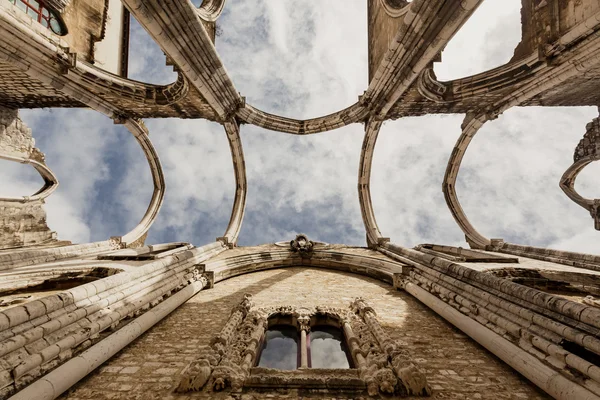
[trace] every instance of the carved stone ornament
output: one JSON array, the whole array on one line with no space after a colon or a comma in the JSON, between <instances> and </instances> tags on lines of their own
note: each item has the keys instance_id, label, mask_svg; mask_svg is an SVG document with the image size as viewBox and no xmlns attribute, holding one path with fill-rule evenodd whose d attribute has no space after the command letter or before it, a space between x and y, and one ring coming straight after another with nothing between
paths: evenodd
<instances>
[{"instance_id":1,"label":"carved stone ornament","mask_svg":"<svg viewBox=\"0 0 600 400\"><path fill-rule=\"evenodd\" d=\"M298 234L294 240L290 241L290 247L293 252L299 253L301 257L311 257L314 245L314 242L310 241L306 235L302 234Z\"/></svg>"},{"instance_id":2,"label":"carved stone ornament","mask_svg":"<svg viewBox=\"0 0 600 400\"><path fill-rule=\"evenodd\" d=\"M425 376L411 360L405 347L390 339L377 320L375 312L362 298L358 298L346 309L321 306L314 308L297 308L289 306L254 308L250 295L245 295L244 300L233 309L230 317L222 330L200 354L198 358L189 364L183 372L177 390L178 392L201 391L209 392L227 390L238 392L244 388L293 388L366 391L372 396L383 394L398 396L430 396L431 391ZM286 318L300 330L309 330L311 321L324 320L335 321L342 331L354 365L353 369L319 369L303 368L287 371L255 367L263 338L267 330L269 318Z\"/></svg>"}]
</instances>

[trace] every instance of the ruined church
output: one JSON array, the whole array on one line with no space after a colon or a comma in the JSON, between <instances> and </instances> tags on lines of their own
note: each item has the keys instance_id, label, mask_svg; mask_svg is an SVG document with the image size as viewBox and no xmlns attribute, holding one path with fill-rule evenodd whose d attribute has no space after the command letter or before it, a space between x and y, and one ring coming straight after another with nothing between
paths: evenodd
<instances>
[{"instance_id":1,"label":"ruined church","mask_svg":"<svg viewBox=\"0 0 600 400\"><path fill-rule=\"evenodd\" d=\"M600 400L600 256L539 247L483 236L460 205L456 183L463 157L480 128L512 107L600 106L600 0L521 0L521 40L508 63L473 76L447 81L438 80L432 68L446 46L484 0L368 0L368 85L355 103L329 115L299 121L263 111L246 101L226 71L214 43L225 0L0 0L0 159L33 167L45 182L36 193L0 198L0 399L28 400L135 399L366 399L375 398ZM248 124L291 135L314 135L352 124L364 125L364 137L357 172L357 190L366 238L363 247L325 243L299 232L274 243L248 247L237 246L246 206L247 178L240 132ZM73 243L48 227L43 203L59 186L59 178L34 142L35 133L20 119L19 108L89 108L124 126L144 153L153 180L153 192L142 220L131 229L92 243ZM449 158L441 189L449 210L466 238L462 248L440 243L396 243L378 228L370 192L373 155L380 128L385 121L431 114L464 114L462 130ZM235 195L227 230L211 242L146 243L147 234L159 214L168 186L161 164L161 148L153 146L144 118L206 119L220 124L229 143L235 178ZM573 163L556 183L600 231L600 199L586 198L576 190L576 178L590 163L600 160L600 117L579 128L581 140L573 150ZM134 18L163 51L178 77L165 86L128 79L130 23Z\"/></svg>"}]
</instances>

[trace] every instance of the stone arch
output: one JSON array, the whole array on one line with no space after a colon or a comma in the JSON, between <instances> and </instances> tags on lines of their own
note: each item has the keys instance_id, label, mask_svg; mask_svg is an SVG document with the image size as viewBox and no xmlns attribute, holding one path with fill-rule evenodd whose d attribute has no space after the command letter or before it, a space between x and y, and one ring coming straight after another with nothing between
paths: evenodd
<instances>
[{"instance_id":1,"label":"stone arch","mask_svg":"<svg viewBox=\"0 0 600 400\"><path fill-rule=\"evenodd\" d=\"M221 281L241 275L265 270L300 266L305 267L313 267L341 271L374 278L393 286L394 273L400 272L403 264L389 259L342 250L315 250L310 257L303 257L296 253L290 254L289 250L284 248L273 249L269 251L257 246L252 252L244 251L238 251L227 258L219 258L208 261L205 265L205 270L213 272L215 285Z\"/></svg>"},{"instance_id":2,"label":"stone arch","mask_svg":"<svg viewBox=\"0 0 600 400\"><path fill-rule=\"evenodd\" d=\"M367 242L370 246L378 244L383 237L378 227L372 203L370 189L370 181L374 151L377 139L382 123L381 121L371 119L366 123L365 130L365 135L362 147L360 159L358 183L358 191L362 217L365 227L367 238Z\"/></svg>"},{"instance_id":3,"label":"stone arch","mask_svg":"<svg viewBox=\"0 0 600 400\"><path fill-rule=\"evenodd\" d=\"M44 181L44 186L32 195L30 196L24 196L20 198L12 198L14 197L4 198L0 197L0 201L25 203L37 201L42 201L53 193L57 188L59 184L58 180L54 173L43 163L30 158L25 158L0 154L0 159L31 165L40 175Z\"/></svg>"},{"instance_id":4,"label":"stone arch","mask_svg":"<svg viewBox=\"0 0 600 400\"><path fill-rule=\"evenodd\" d=\"M229 143L232 156L236 186L235 196L230 220L224 236L218 239L231 246L235 246L241 229L245 211L247 191L247 183L245 162L240 135L239 125L237 121L233 120L223 124Z\"/></svg>"},{"instance_id":5,"label":"stone arch","mask_svg":"<svg viewBox=\"0 0 600 400\"><path fill-rule=\"evenodd\" d=\"M147 232L155 220L162 205L164 199L165 189L165 182L161 164L155 149L148 136L149 132L141 120L127 119L122 122L130 132L131 132L142 149L150 167L154 187L151 200L145 213L138 225L120 238L121 246L125 247L139 239Z\"/></svg>"}]
</instances>

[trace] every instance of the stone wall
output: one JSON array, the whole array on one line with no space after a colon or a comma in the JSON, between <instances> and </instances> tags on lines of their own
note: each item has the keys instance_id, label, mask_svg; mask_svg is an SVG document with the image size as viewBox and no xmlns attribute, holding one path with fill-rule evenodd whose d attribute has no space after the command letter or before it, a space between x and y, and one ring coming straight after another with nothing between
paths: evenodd
<instances>
[{"instance_id":1,"label":"stone wall","mask_svg":"<svg viewBox=\"0 0 600 400\"><path fill-rule=\"evenodd\" d=\"M372 78L388 49L390 43L395 37L404 17L394 18L387 14L385 10L381 4L381 0L368 0L368 52L369 74L369 82L371 82Z\"/></svg>"},{"instance_id":2,"label":"stone wall","mask_svg":"<svg viewBox=\"0 0 600 400\"><path fill-rule=\"evenodd\" d=\"M70 51L76 53L85 60L93 63L94 57L93 51L95 43L103 39L107 20L108 0L72 0L66 7L63 13L61 14L68 29L68 33L64 38L70 47Z\"/></svg>"},{"instance_id":3,"label":"stone wall","mask_svg":"<svg viewBox=\"0 0 600 400\"><path fill-rule=\"evenodd\" d=\"M18 116L18 110L14 109L8 109L0 107L0 152L4 155L26 158L32 153L35 143L31 131Z\"/></svg>"},{"instance_id":4,"label":"stone wall","mask_svg":"<svg viewBox=\"0 0 600 400\"><path fill-rule=\"evenodd\" d=\"M372 279L353 274L313 268L294 267L247 274L217 283L213 289L202 291L143 336L71 389L62 399L108 399L127 398L152 399L231 398L229 393L209 394L196 393L186 394L173 393L181 372L223 327L229 316L232 308L242 300L244 293L251 293L257 307L285 304L297 306L316 306L347 307L355 297L361 296L374 308L383 327L392 338L405 344L412 358L426 374L434 393L432 399L544 399L548 397L508 367L405 292L395 291L391 286ZM232 398L248 400L268 398L324 398L325 393L290 390L286 391L259 393L248 391ZM338 399L357 398L350 394L331 393L325 397Z\"/></svg>"},{"instance_id":5,"label":"stone wall","mask_svg":"<svg viewBox=\"0 0 600 400\"><path fill-rule=\"evenodd\" d=\"M56 235L48 227L46 221L46 214L43 208L43 201L24 203L0 200L0 249L45 243L55 240ZM30 159L30 158L43 163L44 157L42 153L34 147L35 143L31 131L19 117L17 110L9 109L0 107L0 155Z\"/></svg>"}]
</instances>

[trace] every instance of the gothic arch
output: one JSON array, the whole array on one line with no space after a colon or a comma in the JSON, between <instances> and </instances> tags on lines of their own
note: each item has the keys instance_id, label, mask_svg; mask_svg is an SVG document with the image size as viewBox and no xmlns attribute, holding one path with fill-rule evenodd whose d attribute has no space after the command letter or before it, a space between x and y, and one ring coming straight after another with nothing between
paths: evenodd
<instances>
[{"instance_id":1,"label":"gothic arch","mask_svg":"<svg viewBox=\"0 0 600 400\"><path fill-rule=\"evenodd\" d=\"M297 266L321 268L347 272L370 277L392 285L394 273L400 271L401 264L394 261L345 251L332 249L314 250L309 258L295 253L290 253L289 248L265 249L258 246L252 251L237 252L229 257L209 260L205 264L205 269L214 274L214 280L215 284L221 281L240 275L270 269L284 268Z\"/></svg>"},{"instance_id":2,"label":"gothic arch","mask_svg":"<svg viewBox=\"0 0 600 400\"><path fill-rule=\"evenodd\" d=\"M124 247L142 237L149 229L155 220L162 205L164 199L165 187L165 182L161 164L155 149L149 138L149 132L141 120L126 119L123 121L117 121L123 123L127 129L131 132L143 151L149 165L153 181L154 187L153 194L145 214L137 226L120 238L121 246Z\"/></svg>"},{"instance_id":3,"label":"gothic arch","mask_svg":"<svg viewBox=\"0 0 600 400\"><path fill-rule=\"evenodd\" d=\"M25 203L43 200L52 194L56 190L59 185L58 179L55 175L46 165L31 158L26 158L4 155L0 154L0 158L9 161L21 163L30 165L40 174L44 181L44 186L31 196L24 196L20 198L0 198L0 201L11 202L18 202Z\"/></svg>"},{"instance_id":4,"label":"gothic arch","mask_svg":"<svg viewBox=\"0 0 600 400\"><path fill-rule=\"evenodd\" d=\"M370 183L372 164L375 146L382 123L382 121L371 119L366 123L365 130L365 135L362 147L359 166L358 187L358 191L362 217L365 227L367 238L367 242L369 246L377 245L383 237L377 224L370 193Z\"/></svg>"},{"instance_id":5,"label":"gothic arch","mask_svg":"<svg viewBox=\"0 0 600 400\"><path fill-rule=\"evenodd\" d=\"M225 233L219 240L223 240L225 244L232 246L236 245L241 228L244 216L246 203L247 189L246 169L238 122L233 119L223 124L228 139L232 157L236 186L235 196L229 223Z\"/></svg>"},{"instance_id":6,"label":"gothic arch","mask_svg":"<svg viewBox=\"0 0 600 400\"><path fill-rule=\"evenodd\" d=\"M472 139L486 121L486 117L482 115L475 116L467 115L462 126L462 132L452 151L446 170L442 188L446 202L455 220L463 232L468 243L474 248L484 248L491 244L491 240L480 234L473 226L468 219L460 204L455 188L456 181L463 157Z\"/></svg>"}]
</instances>

